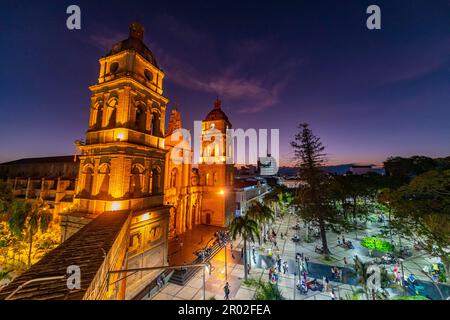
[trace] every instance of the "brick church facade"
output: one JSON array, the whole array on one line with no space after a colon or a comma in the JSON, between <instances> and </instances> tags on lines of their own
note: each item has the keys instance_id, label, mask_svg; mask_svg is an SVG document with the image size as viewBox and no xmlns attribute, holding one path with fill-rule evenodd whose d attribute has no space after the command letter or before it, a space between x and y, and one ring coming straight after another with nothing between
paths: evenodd
<instances>
[{"instance_id":1,"label":"brick church facade","mask_svg":"<svg viewBox=\"0 0 450 320\"><path fill-rule=\"evenodd\" d=\"M225 148L203 152L198 166L194 168L191 163L175 163L169 158L175 145L171 136L182 128L181 112L172 109L167 132L164 128L168 98L163 95L164 74L151 51L144 43L144 29L139 23L132 23L130 27L129 37L113 46L110 52L99 60L100 70L97 83L91 86L90 115L85 141L75 141L80 154L76 156L26 159L0 164L0 177L10 182L15 197L28 201L41 198L51 205L55 222L60 225L62 244L16 279L0 293L1 298L18 286L38 275L42 277L65 273L66 261L90 271L84 278L81 290L69 291L60 283L52 285L57 289L53 299L131 299L140 293L161 271L141 271L122 279L120 273L109 275L106 271L167 265L168 261L168 240L200 224L225 227L235 212L235 200L233 196L234 168L225 162ZM204 132L212 126L224 134L231 124L221 107L220 101L216 100L213 108L202 122ZM51 294L43 290L18 294L17 299L51 298ZM216 158L213 164L206 163L203 155ZM203 148L208 150L209 144L205 143Z\"/></svg>"}]
</instances>

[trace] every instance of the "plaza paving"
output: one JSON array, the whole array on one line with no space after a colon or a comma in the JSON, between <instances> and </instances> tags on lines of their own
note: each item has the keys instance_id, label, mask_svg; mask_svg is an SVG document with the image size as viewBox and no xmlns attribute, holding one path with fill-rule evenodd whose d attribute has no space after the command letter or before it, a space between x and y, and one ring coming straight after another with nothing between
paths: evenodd
<instances>
[{"instance_id":1,"label":"plaza paving","mask_svg":"<svg viewBox=\"0 0 450 320\"><path fill-rule=\"evenodd\" d=\"M366 236L371 236L379 234L382 224L378 223L368 222L366 229L344 234L346 240L352 241L355 249L347 249L338 245L337 239L338 235L332 232L326 233L331 254L331 260L326 260L319 254L315 252L316 245L321 245L320 238L311 243L302 242L295 244L291 239L297 232L303 239L306 235L306 229L300 220L301 230L297 231L292 228L297 223L297 218L292 215L285 215L282 219L278 217L275 223L271 226L277 234L277 249L269 242L260 246L255 242L256 253L255 257L251 262L250 278L269 281L269 272L270 256L280 256L283 262L287 260L289 269L286 274L280 273L278 285L286 299L305 300L331 300L330 292L314 292L309 290L307 294L302 294L294 287L298 276L294 274L296 270L295 253L301 252L310 258L311 270L314 266L319 270L327 270L332 266L353 269L353 257L357 255L363 261L368 261L374 259L368 255L368 251L360 246L360 239ZM227 279L231 288L230 299L239 300L253 299L256 290L243 284L244 268L241 256L242 240L233 241L233 255L229 244L227 248ZM170 283L152 298L154 299L203 299L204 295L203 282L203 273L199 272L184 287ZM206 274L205 299L213 298L219 300L224 299L223 287L226 283L225 274L225 248L212 260L211 275ZM413 256L406 259L403 264L405 275L414 274L419 280L430 281L421 271L423 267L432 263L432 257L420 251L413 251ZM352 293L361 287L350 284L330 281L330 289L334 288L335 294L338 299L351 299ZM402 244L411 247L411 243L402 238ZM393 265L386 267L392 273ZM344 261L344 256L349 264L347 266ZM281 240L281 232L285 236Z\"/></svg>"}]
</instances>

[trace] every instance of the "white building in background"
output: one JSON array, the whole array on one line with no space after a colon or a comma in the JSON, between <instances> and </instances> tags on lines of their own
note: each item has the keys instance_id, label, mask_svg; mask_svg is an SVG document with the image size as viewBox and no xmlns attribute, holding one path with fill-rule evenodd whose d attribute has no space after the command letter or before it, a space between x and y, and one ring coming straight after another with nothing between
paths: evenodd
<instances>
[{"instance_id":1,"label":"white building in background","mask_svg":"<svg viewBox=\"0 0 450 320\"><path fill-rule=\"evenodd\" d=\"M258 160L258 165L259 171L261 176L272 176L277 174L278 170L278 164L276 163L276 159L269 154L268 153L267 157L259 157Z\"/></svg>"},{"instance_id":2,"label":"white building in background","mask_svg":"<svg viewBox=\"0 0 450 320\"><path fill-rule=\"evenodd\" d=\"M264 179L258 178L246 178L244 179L235 179L234 184L234 190L236 197L236 216L240 216L241 214L245 214L250 205L254 201L262 201L265 194L269 191L269 187Z\"/></svg>"}]
</instances>

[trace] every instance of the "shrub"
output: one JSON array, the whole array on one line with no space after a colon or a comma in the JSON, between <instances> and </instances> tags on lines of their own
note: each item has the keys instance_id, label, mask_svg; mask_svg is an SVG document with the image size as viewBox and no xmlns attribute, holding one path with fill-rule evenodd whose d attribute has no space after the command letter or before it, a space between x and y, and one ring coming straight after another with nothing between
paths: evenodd
<instances>
[{"instance_id":1,"label":"shrub","mask_svg":"<svg viewBox=\"0 0 450 320\"><path fill-rule=\"evenodd\" d=\"M392 252L394 248L392 244L387 241L374 237L367 237L361 240L361 245L366 248L370 250L375 250L385 252Z\"/></svg>"}]
</instances>

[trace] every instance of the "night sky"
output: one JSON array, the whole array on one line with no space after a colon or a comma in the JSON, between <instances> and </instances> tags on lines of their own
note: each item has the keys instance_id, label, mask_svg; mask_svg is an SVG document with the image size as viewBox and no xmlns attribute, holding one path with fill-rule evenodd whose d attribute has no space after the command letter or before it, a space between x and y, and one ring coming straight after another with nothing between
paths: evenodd
<instances>
[{"instance_id":1,"label":"night sky","mask_svg":"<svg viewBox=\"0 0 450 320\"><path fill-rule=\"evenodd\" d=\"M61 1L1 1L0 6L0 162L29 157L74 154L73 140L84 138L88 123L90 95L88 86L96 82L99 69L98 58L107 53L113 44L127 37L129 23L138 19L145 27L145 41L166 73L164 93L170 100L167 116L176 104L182 113L184 126L191 129L193 121L204 119L218 94L234 128L280 128L282 164L288 164L294 155L289 145L299 123L307 121L326 146L330 163L381 162L389 156L409 156L417 154L432 156L450 156L450 1L378 1L236 1ZM72 4L80 5L82 15L82 30L70 32L66 27L66 7ZM366 7L371 4L380 5L382 14L382 30L369 31L366 27Z\"/></svg>"}]
</instances>

